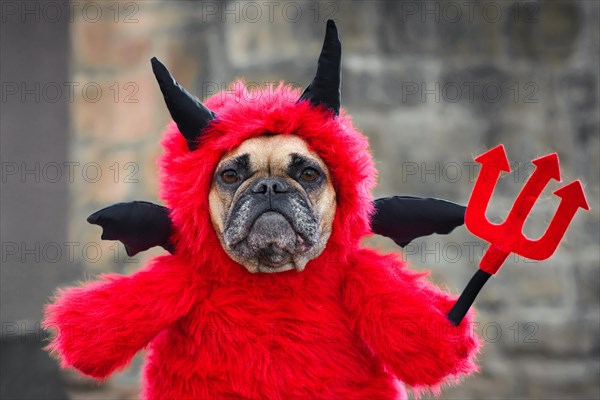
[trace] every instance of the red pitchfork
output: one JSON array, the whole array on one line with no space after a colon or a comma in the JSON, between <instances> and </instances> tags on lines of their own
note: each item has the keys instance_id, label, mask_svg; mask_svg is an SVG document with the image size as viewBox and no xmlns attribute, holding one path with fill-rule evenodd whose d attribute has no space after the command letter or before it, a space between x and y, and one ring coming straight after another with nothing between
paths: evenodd
<instances>
[{"instance_id":1,"label":"red pitchfork","mask_svg":"<svg viewBox=\"0 0 600 400\"><path fill-rule=\"evenodd\" d=\"M556 250L578 208L590 210L580 181L576 180L556 190L554 194L562 199L560 204L545 233L537 240L528 239L522 232L523 226L537 199L551 179L560 180L560 172L558 156L554 153L538 158L532 161L536 168L523 187L504 222L500 224L494 224L488 221L485 214L494 189L502 172L511 172L507 156L503 145L499 145L474 159L482 165L468 203L465 215L465 223L468 230L490 244L479 264L479 268L449 313L448 318L455 326L459 325L481 289L490 277L497 272L511 252L530 259L544 260L550 257Z\"/></svg>"}]
</instances>

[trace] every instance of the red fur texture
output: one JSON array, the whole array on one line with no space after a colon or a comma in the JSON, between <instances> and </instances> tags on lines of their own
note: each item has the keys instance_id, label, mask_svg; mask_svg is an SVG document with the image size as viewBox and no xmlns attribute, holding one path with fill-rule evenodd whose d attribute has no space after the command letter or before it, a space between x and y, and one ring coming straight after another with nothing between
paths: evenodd
<instances>
[{"instance_id":1,"label":"red fur texture","mask_svg":"<svg viewBox=\"0 0 600 400\"><path fill-rule=\"evenodd\" d=\"M62 359L62 364L99 379L126 365L137 351L148 348L142 396L147 399L401 399L407 397L402 382L418 391L439 389L440 385L476 370L474 359L480 343L470 330L472 314L456 328L444 316L455 300L426 281L421 274L409 271L398 258L360 247L360 240L370 233L369 220L376 174L366 138L357 131L344 113L335 119L327 109L296 102L300 91L283 85L249 91L238 81L230 91L216 94L205 104L219 115L202 136L200 148L191 152L175 124L168 126L163 142L165 151L161 158L162 196L172 212L176 253L154 259L151 265L130 276L105 275L100 280L62 291L47 309L44 326L58 328L58 334L48 348ZM212 175L220 158L248 138L266 134L299 135L320 155L330 169L338 199L332 234L325 251L301 272L290 271L272 274L252 274L228 257L220 245L209 218L208 196Z\"/></svg>"}]
</instances>

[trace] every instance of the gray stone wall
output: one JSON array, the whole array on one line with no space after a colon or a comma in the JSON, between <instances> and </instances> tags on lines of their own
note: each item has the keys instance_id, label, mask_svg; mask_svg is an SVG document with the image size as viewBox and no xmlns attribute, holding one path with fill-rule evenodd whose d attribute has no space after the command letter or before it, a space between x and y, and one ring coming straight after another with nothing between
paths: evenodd
<instances>
[{"instance_id":1,"label":"gray stone wall","mask_svg":"<svg viewBox=\"0 0 600 400\"><path fill-rule=\"evenodd\" d=\"M39 321L42 314L42 306L57 285L78 275L77 267L73 264L63 264L57 257L57 249L67 241L68 183L56 178L56 166L68 160L68 102L49 89L53 101L43 100L42 87L49 83L69 81L68 60L68 46L69 30L67 21L22 20L18 18L9 18L11 4L3 2L0 6L0 160L0 261L0 399L29 399L52 398L57 400L66 398L65 390L62 386L57 365L42 348L44 335L40 332ZM44 179L42 170L45 166L49 179Z\"/></svg>"},{"instance_id":2,"label":"gray stone wall","mask_svg":"<svg viewBox=\"0 0 600 400\"><path fill-rule=\"evenodd\" d=\"M79 83L70 107L71 134L70 159L80 164L77 177L70 183L69 238L87 249L75 253L82 278L108 271L129 273L140 268L148 257L161 253L158 249L130 260L115 243L98 241L100 230L85 223L86 215L110 203L135 199L156 200L158 187L155 160L160 152L159 138L169 117L151 73L149 58L157 55L189 90L204 99L240 76L257 85L282 80L304 86L313 76L327 18L337 20L343 45L343 104L358 128L368 136L380 175L374 196L398 194L441 197L466 204L478 170L473 157L500 143L505 144L514 174L502 176L487 215L499 223L504 217L533 168L528 161L556 150L561 158L563 183L581 178L592 210L578 213L553 259L536 263L513 256L487 285L476 303L478 313L477 332L487 341L480 357L481 372L442 392L442 398L598 398L600 365L599 246L599 113L598 105L599 29L597 1L545 2L541 1L423 2L410 1L234 2L158 1L107 3L80 1L72 10L70 80ZM451 234L417 240L403 251L411 268L431 270L431 280L458 294L475 270L486 245L462 227ZM69 374L74 398L85 398L100 389L106 398L134 397L140 362L136 365L98 388ZM530 237L540 237L554 213L559 201L551 192L561 185L553 181L542 195L524 229ZM399 251L390 240L370 237L365 243L387 250Z\"/></svg>"}]
</instances>

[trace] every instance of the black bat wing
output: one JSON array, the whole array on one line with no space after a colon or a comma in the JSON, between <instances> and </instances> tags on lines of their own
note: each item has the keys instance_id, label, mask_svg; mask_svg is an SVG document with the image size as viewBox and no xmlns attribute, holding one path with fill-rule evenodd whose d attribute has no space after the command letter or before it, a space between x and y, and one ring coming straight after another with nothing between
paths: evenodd
<instances>
[{"instance_id":1,"label":"black bat wing","mask_svg":"<svg viewBox=\"0 0 600 400\"><path fill-rule=\"evenodd\" d=\"M464 218L466 207L449 201L433 198L424 198L408 196L392 196L374 200L375 212L372 218L371 227L373 232L391 239L403 248L416 238L433 234L448 234L456 227L464 224Z\"/></svg>"},{"instance_id":2,"label":"black bat wing","mask_svg":"<svg viewBox=\"0 0 600 400\"><path fill-rule=\"evenodd\" d=\"M90 215L87 219L89 223L101 226L103 230L101 240L120 240L124 245L129 257L155 246L160 246L173 254L174 246L170 239L172 232L172 227L168 208L145 201L134 201L125 203L119 203L100 210Z\"/></svg>"}]
</instances>

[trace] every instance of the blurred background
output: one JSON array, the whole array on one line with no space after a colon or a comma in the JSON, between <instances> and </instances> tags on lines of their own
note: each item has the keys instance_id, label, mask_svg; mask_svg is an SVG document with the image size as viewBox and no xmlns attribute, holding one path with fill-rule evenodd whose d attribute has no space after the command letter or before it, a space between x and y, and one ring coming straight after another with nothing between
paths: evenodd
<instances>
[{"instance_id":1,"label":"blurred background","mask_svg":"<svg viewBox=\"0 0 600 400\"><path fill-rule=\"evenodd\" d=\"M556 151L560 155L563 183L581 178L592 211L578 213L553 259L536 263L512 256L479 296L477 333L487 342L480 357L481 372L442 392L446 399L598 399L600 366L599 133L599 1L481 1L457 2L377 1L307 2L83 1L2 1L1 6L1 248L1 397L8 399L136 399L142 354L126 369L100 385L72 371L61 371L42 349L49 335L39 328L44 305L57 287L69 286L107 272L131 274L161 249L129 258L120 243L100 240L100 228L84 222L89 214L112 203L137 199L159 202L155 161L161 150L158 140L169 119L148 60L157 55L185 87L202 99L224 89L238 76L255 86L283 80L304 87L313 77L328 17L337 21L343 45L342 103L359 129L367 135L380 173L375 197L395 194L442 197L465 205L479 168L472 158L500 143L505 144L513 172L500 181L487 216L501 222L533 168L529 160ZM449 235L419 239L404 249L403 256L414 269L430 269L432 280L458 295L474 271L487 245L460 227ZM524 229L530 237L539 237L556 211L559 199L551 193L561 185L553 181L539 199ZM392 241L370 237L365 243L387 250L400 251Z\"/></svg>"}]
</instances>

